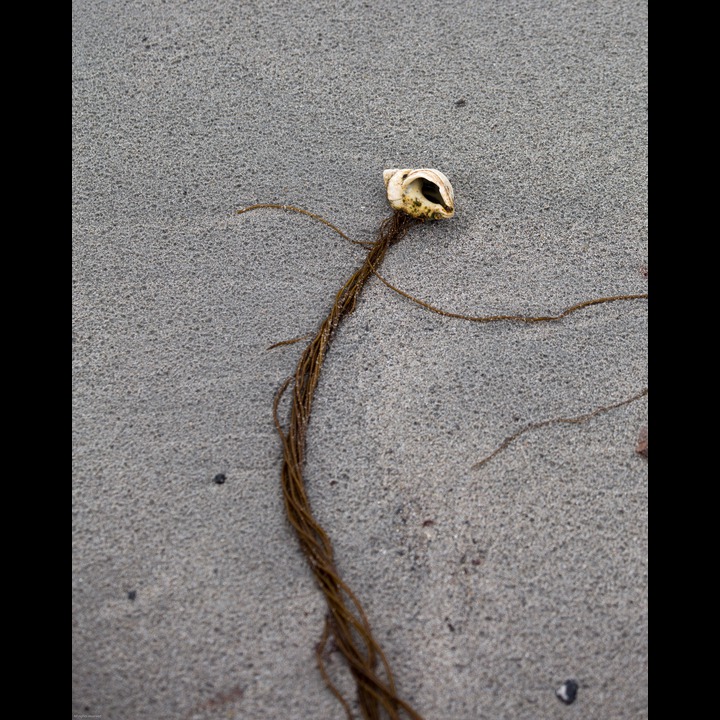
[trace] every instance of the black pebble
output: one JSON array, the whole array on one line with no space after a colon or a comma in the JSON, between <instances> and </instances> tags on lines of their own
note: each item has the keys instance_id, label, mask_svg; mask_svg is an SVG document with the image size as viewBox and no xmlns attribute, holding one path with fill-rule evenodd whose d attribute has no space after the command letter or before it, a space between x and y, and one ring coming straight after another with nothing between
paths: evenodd
<instances>
[{"instance_id":1,"label":"black pebble","mask_svg":"<svg viewBox=\"0 0 720 720\"><path fill-rule=\"evenodd\" d=\"M132 601L134 601L135 600L137 596L137 592L134 590L130 591L129 591L127 595L129 600Z\"/></svg>"},{"instance_id":2,"label":"black pebble","mask_svg":"<svg viewBox=\"0 0 720 720\"><path fill-rule=\"evenodd\" d=\"M223 473L219 473L214 476L213 481L213 482L217 484L221 484L225 483L226 479L226 475Z\"/></svg>"},{"instance_id":3,"label":"black pebble","mask_svg":"<svg viewBox=\"0 0 720 720\"><path fill-rule=\"evenodd\" d=\"M564 682L556 691L556 696L564 703L568 705L572 704L575 700L577 696L577 692L579 687L577 681L570 679Z\"/></svg>"}]
</instances>

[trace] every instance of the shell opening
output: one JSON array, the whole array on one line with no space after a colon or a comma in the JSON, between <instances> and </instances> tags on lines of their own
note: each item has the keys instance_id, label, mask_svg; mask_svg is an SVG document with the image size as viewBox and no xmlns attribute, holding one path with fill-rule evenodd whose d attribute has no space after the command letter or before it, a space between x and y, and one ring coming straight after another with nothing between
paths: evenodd
<instances>
[{"instance_id":1,"label":"shell opening","mask_svg":"<svg viewBox=\"0 0 720 720\"><path fill-rule=\"evenodd\" d=\"M452 206L446 203L440 191L439 186L426 178L422 178L421 192L429 201L439 205L449 212L453 210Z\"/></svg>"}]
</instances>

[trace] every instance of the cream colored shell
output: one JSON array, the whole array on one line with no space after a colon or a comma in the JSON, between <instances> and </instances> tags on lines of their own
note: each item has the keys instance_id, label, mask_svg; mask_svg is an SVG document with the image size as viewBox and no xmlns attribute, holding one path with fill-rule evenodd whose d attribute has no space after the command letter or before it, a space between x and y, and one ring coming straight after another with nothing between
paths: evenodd
<instances>
[{"instance_id":1,"label":"cream colored shell","mask_svg":"<svg viewBox=\"0 0 720 720\"><path fill-rule=\"evenodd\" d=\"M387 192L388 201L393 209L401 210L414 217L432 219L440 219L453 217L454 211L454 191L447 177L438 170L426 168L419 169L386 169L383 174Z\"/></svg>"}]
</instances>

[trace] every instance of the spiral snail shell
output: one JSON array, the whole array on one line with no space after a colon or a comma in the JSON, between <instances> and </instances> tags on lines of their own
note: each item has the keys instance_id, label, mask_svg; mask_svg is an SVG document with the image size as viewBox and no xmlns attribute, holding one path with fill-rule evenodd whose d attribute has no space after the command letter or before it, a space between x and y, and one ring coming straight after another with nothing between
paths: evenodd
<instances>
[{"instance_id":1,"label":"spiral snail shell","mask_svg":"<svg viewBox=\"0 0 720 720\"><path fill-rule=\"evenodd\" d=\"M414 217L438 220L452 217L454 213L454 191L447 177L440 171L428 168L418 169L386 169L383 174L389 203L396 210L401 210Z\"/></svg>"}]
</instances>

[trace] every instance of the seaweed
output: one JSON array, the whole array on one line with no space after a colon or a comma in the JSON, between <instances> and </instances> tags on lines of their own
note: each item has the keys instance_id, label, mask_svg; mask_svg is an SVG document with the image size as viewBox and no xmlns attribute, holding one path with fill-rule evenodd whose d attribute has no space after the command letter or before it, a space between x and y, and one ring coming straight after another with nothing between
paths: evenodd
<instances>
[{"instance_id":1,"label":"seaweed","mask_svg":"<svg viewBox=\"0 0 720 720\"><path fill-rule=\"evenodd\" d=\"M648 294L630 294L589 299L577 303L554 315L523 316L518 315L469 316L440 309L396 287L379 274L378 270L391 246L401 240L412 227L425 221L396 210L381 223L374 242L355 241L320 215L292 205L261 203L242 208L237 214L264 208L304 214L328 226L348 241L369 247L364 262L341 287L335 296L329 312L315 333L275 343L269 349L285 346L310 338L297 364L294 374L287 378L276 393L272 409L275 425L282 443L283 458L281 478L286 514L319 587L325 597L328 610L321 638L316 647L316 657L319 670L328 687L342 705L349 719L354 718L349 701L332 681L325 666L324 657L330 641L343 656L355 681L360 712L365 720L378 720L385 715L392 720L398 720L403 713L412 720L422 720L422 716L406 701L400 698L388 660L374 636L367 616L358 597L341 578L337 568L331 540L314 515L307 494L303 473L306 456L306 439L315 394L324 362L336 331L341 322L355 310L358 298L367 280L374 275L393 291L431 311L447 317L482 323L499 322L541 323L558 321L577 311L596 305L613 302L647 299ZM551 419L530 424L506 438L497 449L474 465L473 470L481 467L525 432L555 423L581 423L595 416L644 397L648 391L644 389L622 402L603 406L579 416ZM279 407L282 398L289 390L291 394L289 417L285 425L281 420Z\"/></svg>"}]
</instances>

